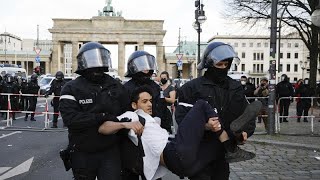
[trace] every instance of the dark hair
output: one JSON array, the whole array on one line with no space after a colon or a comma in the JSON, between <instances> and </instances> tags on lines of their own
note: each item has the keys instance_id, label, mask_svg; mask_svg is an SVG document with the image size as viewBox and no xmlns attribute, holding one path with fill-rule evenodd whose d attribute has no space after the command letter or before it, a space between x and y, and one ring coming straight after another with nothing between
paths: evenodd
<instances>
[{"instance_id":1,"label":"dark hair","mask_svg":"<svg viewBox=\"0 0 320 180\"><path fill-rule=\"evenodd\" d=\"M169 77L170 79L169 74L167 71L163 71L160 75L160 77L163 73L164 74L166 75L169 80Z\"/></svg>"},{"instance_id":2,"label":"dark hair","mask_svg":"<svg viewBox=\"0 0 320 180\"><path fill-rule=\"evenodd\" d=\"M244 75L240 77L243 78L247 79L248 78Z\"/></svg>"},{"instance_id":3,"label":"dark hair","mask_svg":"<svg viewBox=\"0 0 320 180\"><path fill-rule=\"evenodd\" d=\"M146 92L150 94L152 97L152 91L150 87L146 85L145 85L138 87L134 89L131 95L131 102L133 102L137 103L139 99L139 95L144 92Z\"/></svg>"}]
</instances>

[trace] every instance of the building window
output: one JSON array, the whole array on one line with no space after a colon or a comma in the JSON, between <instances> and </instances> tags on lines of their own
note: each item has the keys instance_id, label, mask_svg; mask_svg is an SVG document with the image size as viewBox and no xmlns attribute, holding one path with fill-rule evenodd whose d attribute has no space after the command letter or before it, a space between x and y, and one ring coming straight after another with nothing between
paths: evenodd
<instances>
[{"instance_id":1,"label":"building window","mask_svg":"<svg viewBox=\"0 0 320 180\"><path fill-rule=\"evenodd\" d=\"M299 47L299 43L295 43L294 46L294 47L298 48Z\"/></svg>"},{"instance_id":2,"label":"building window","mask_svg":"<svg viewBox=\"0 0 320 180\"><path fill-rule=\"evenodd\" d=\"M253 60L256 60L256 53L253 53Z\"/></svg>"},{"instance_id":3,"label":"building window","mask_svg":"<svg viewBox=\"0 0 320 180\"><path fill-rule=\"evenodd\" d=\"M245 64L242 64L241 67L241 71L244 72L245 70Z\"/></svg>"},{"instance_id":4,"label":"building window","mask_svg":"<svg viewBox=\"0 0 320 180\"><path fill-rule=\"evenodd\" d=\"M235 42L234 47L238 47L238 43L236 43Z\"/></svg>"},{"instance_id":5,"label":"building window","mask_svg":"<svg viewBox=\"0 0 320 180\"><path fill-rule=\"evenodd\" d=\"M250 47L253 47L253 43L250 43Z\"/></svg>"},{"instance_id":6,"label":"building window","mask_svg":"<svg viewBox=\"0 0 320 180\"><path fill-rule=\"evenodd\" d=\"M260 68L261 66L261 72L263 72L263 64L261 64Z\"/></svg>"},{"instance_id":7,"label":"building window","mask_svg":"<svg viewBox=\"0 0 320 180\"><path fill-rule=\"evenodd\" d=\"M268 47L269 44L266 42L265 44L264 42L264 47Z\"/></svg>"},{"instance_id":8,"label":"building window","mask_svg":"<svg viewBox=\"0 0 320 180\"><path fill-rule=\"evenodd\" d=\"M242 43L242 47L246 47L246 43Z\"/></svg>"},{"instance_id":9,"label":"building window","mask_svg":"<svg viewBox=\"0 0 320 180\"><path fill-rule=\"evenodd\" d=\"M298 79L296 78L298 77L294 77L294 82L297 82Z\"/></svg>"},{"instance_id":10,"label":"building window","mask_svg":"<svg viewBox=\"0 0 320 180\"><path fill-rule=\"evenodd\" d=\"M245 52L242 52L242 54L241 58L245 58Z\"/></svg>"},{"instance_id":11,"label":"building window","mask_svg":"<svg viewBox=\"0 0 320 180\"><path fill-rule=\"evenodd\" d=\"M289 53L287 53L287 59L290 59L291 58L291 54Z\"/></svg>"},{"instance_id":12,"label":"building window","mask_svg":"<svg viewBox=\"0 0 320 180\"><path fill-rule=\"evenodd\" d=\"M282 60L283 57L283 53L280 53L279 55Z\"/></svg>"},{"instance_id":13,"label":"building window","mask_svg":"<svg viewBox=\"0 0 320 180\"><path fill-rule=\"evenodd\" d=\"M298 59L298 53L294 53L294 58L297 59Z\"/></svg>"},{"instance_id":14,"label":"building window","mask_svg":"<svg viewBox=\"0 0 320 180\"><path fill-rule=\"evenodd\" d=\"M280 47L282 48L283 47L283 43L280 43Z\"/></svg>"},{"instance_id":15,"label":"building window","mask_svg":"<svg viewBox=\"0 0 320 180\"><path fill-rule=\"evenodd\" d=\"M257 60L260 60L260 53L257 53Z\"/></svg>"},{"instance_id":16,"label":"building window","mask_svg":"<svg viewBox=\"0 0 320 180\"><path fill-rule=\"evenodd\" d=\"M298 72L298 64L294 64L294 72Z\"/></svg>"},{"instance_id":17,"label":"building window","mask_svg":"<svg viewBox=\"0 0 320 180\"><path fill-rule=\"evenodd\" d=\"M253 72L256 72L256 64L253 64Z\"/></svg>"},{"instance_id":18,"label":"building window","mask_svg":"<svg viewBox=\"0 0 320 180\"><path fill-rule=\"evenodd\" d=\"M257 47L261 47L261 43L257 43Z\"/></svg>"},{"instance_id":19,"label":"building window","mask_svg":"<svg viewBox=\"0 0 320 180\"><path fill-rule=\"evenodd\" d=\"M261 60L264 60L264 53L261 53Z\"/></svg>"},{"instance_id":20,"label":"building window","mask_svg":"<svg viewBox=\"0 0 320 180\"><path fill-rule=\"evenodd\" d=\"M282 72L283 70L283 64L280 64L279 68L279 72Z\"/></svg>"},{"instance_id":21,"label":"building window","mask_svg":"<svg viewBox=\"0 0 320 180\"><path fill-rule=\"evenodd\" d=\"M287 72L290 72L290 64L287 64Z\"/></svg>"},{"instance_id":22,"label":"building window","mask_svg":"<svg viewBox=\"0 0 320 180\"><path fill-rule=\"evenodd\" d=\"M291 48L291 43L288 43L287 46L289 48Z\"/></svg>"}]
</instances>

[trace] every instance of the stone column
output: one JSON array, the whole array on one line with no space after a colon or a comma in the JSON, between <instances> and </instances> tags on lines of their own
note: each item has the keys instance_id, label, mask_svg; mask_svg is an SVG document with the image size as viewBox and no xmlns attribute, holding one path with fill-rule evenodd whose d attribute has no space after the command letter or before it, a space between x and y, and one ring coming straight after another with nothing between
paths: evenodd
<instances>
[{"instance_id":1,"label":"stone column","mask_svg":"<svg viewBox=\"0 0 320 180\"><path fill-rule=\"evenodd\" d=\"M124 79L124 75L126 71L125 66L125 43L123 42L118 42L118 75L123 79Z\"/></svg>"},{"instance_id":2,"label":"stone column","mask_svg":"<svg viewBox=\"0 0 320 180\"><path fill-rule=\"evenodd\" d=\"M61 45L59 41L53 41L53 48L52 57L51 68L51 72L49 73L54 74L60 69L61 52Z\"/></svg>"},{"instance_id":3,"label":"stone column","mask_svg":"<svg viewBox=\"0 0 320 180\"><path fill-rule=\"evenodd\" d=\"M48 73L50 73L50 69L49 62L45 62L45 71L46 75Z\"/></svg>"},{"instance_id":4,"label":"stone column","mask_svg":"<svg viewBox=\"0 0 320 180\"><path fill-rule=\"evenodd\" d=\"M144 42L138 42L138 50L142 50L143 52L144 48Z\"/></svg>"},{"instance_id":5,"label":"stone column","mask_svg":"<svg viewBox=\"0 0 320 180\"><path fill-rule=\"evenodd\" d=\"M76 74L74 74L77 69L78 65L77 62L77 58L76 58L79 51L79 42L77 41L72 41L72 72L74 76Z\"/></svg>"},{"instance_id":6,"label":"stone column","mask_svg":"<svg viewBox=\"0 0 320 180\"><path fill-rule=\"evenodd\" d=\"M162 42L157 42L156 45L156 52L157 52L156 56L157 60L158 70L160 73L166 69L166 66L164 58L164 51L163 42L161 41Z\"/></svg>"}]
</instances>

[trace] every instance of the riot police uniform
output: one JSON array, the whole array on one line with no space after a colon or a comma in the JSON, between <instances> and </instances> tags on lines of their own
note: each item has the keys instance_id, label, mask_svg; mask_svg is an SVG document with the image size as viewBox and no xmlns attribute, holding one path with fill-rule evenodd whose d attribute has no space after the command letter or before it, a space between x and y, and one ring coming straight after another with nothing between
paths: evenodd
<instances>
[{"instance_id":1,"label":"riot police uniform","mask_svg":"<svg viewBox=\"0 0 320 180\"><path fill-rule=\"evenodd\" d=\"M27 96L25 96L21 95L20 100L20 109L24 111L27 110L28 106L28 100ZM21 78L21 90L20 90L22 94L27 94L28 92L28 86L27 86L28 84L26 78Z\"/></svg>"},{"instance_id":2,"label":"riot police uniform","mask_svg":"<svg viewBox=\"0 0 320 180\"><path fill-rule=\"evenodd\" d=\"M59 98L62 88L66 82L64 80L64 74L60 71L58 71L55 76L56 76L56 79L54 79L49 90L46 94L45 96L52 95L50 94L54 93L53 103L54 112L55 114L53 116L53 123L52 128L56 128L58 127L57 125L59 113Z\"/></svg>"},{"instance_id":3,"label":"riot police uniform","mask_svg":"<svg viewBox=\"0 0 320 180\"><path fill-rule=\"evenodd\" d=\"M246 100L243 89L240 82L234 80L227 76L227 74L232 62L239 60L231 46L220 42L213 42L207 46L203 54L202 60L198 67L199 71L207 67L207 70L204 75L188 82L181 87L178 91L179 103L176 109L175 117L178 124L180 124L190 108L182 105L184 103L193 104L200 99L206 100L211 106L216 108L218 112L221 125L228 134L230 138L230 141L234 141L235 137L230 130L230 126L231 122L241 115L248 103ZM197 173L193 176L188 178L192 180L197 180L205 177L209 179L228 179L230 171L229 166L225 159L225 151L222 143L218 139L217 134L211 131L206 131L203 141L208 144L206 151L199 153L198 159L205 161L211 158L211 163L206 167L193 167L204 170ZM212 66L222 61L228 61L229 63L228 67L222 69ZM254 121L253 120L246 131L250 137L253 133L255 126Z\"/></svg>"},{"instance_id":4,"label":"riot police uniform","mask_svg":"<svg viewBox=\"0 0 320 180\"><path fill-rule=\"evenodd\" d=\"M120 180L121 163L118 144L119 142L117 134L103 135L98 133L98 129L101 124L106 121L118 121L116 116L125 112L129 105L129 100L125 88L116 80L105 73L111 66L110 52L100 44L95 42L89 42L82 46L77 56L78 66L76 73L82 75L75 79L65 84L62 89L60 99L60 112L64 123L68 128L69 146L73 152L71 154L71 165L75 180L84 179L94 180L97 176L97 179Z\"/></svg>"},{"instance_id":5,"label":"riot police uniform","mask_svg":"<svg viewBox=\"0 0 320 180\"><path fill-rule=\"evenodd\" d=\"M15 81L14 83L14 77L10 74L6 74L5 77L4 81L2 84L2 93L6 93L17 94L15 95L10 95L10 106L12 107L8 107L8 97L7 95L3 96L1 108L5 110L8 110L8 108L11 108L12 111L17 111L19 108L19 94L18 96L20 90L18 85ZM15 120L15 112L12 112L12 119Z\"/></svg>"},{"instance_id":6,"label":"riot police uniform","mask_svg":"<svg viewBox=\"0 0 320 180\"><path fill-rule=\"evenodd\" d=\"M39 77L35 74L33 74L32 73L30 82L28 82L28 91L27 89L28 94L38 95L40 87L39 87L37 78ZM29 107L28 107L27 111L31 111L34 112L36 109L37 100L37 96L28 96L29 103ZM30 121L36 121L36 119L34 117L35 113L31 113L30 112L31 116ZM29 113L26 113L24 120L27 121Z\"/></svg>"},{"instance_id":7,"label":"riot police uniform","mask_svg":"<svg viewBox=\"0 0 320 180\"><path fill-rule=\"evenodd\" d=\"M294 93L294 90L292 85L289 81L288 76L285 74L284 73L281 77L281 82L279 82L276 86L276 98L278 99L284 97L293 97ZM279 101L279 112L280 116L288 116L289 112L290 101L292 101L288 98L284 98ZM287 119L287 117L281 117L280 119L280 123L284 122L288 122Z\"/></svg>"}]
</instances>

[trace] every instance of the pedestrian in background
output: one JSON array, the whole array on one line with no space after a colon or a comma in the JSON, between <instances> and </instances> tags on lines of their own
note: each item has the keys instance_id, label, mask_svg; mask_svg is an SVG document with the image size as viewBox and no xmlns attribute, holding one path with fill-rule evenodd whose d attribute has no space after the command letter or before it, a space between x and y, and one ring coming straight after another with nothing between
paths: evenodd
<instances>
[{"instance_id":1,"label":"pedestrian in background","mask_svg":"<svg viewBox=\"0 0 320 180\"><path fill-rule=\"evenodd\" d=\"M163 71L160 75L160 85L163 97L160 98L163 100L161 103L164 103L164 106L168 107L162 110L164 111L162 111L164 115L162 119L161 120L161 127L165 129L171 134L173 133L172 130L173 123L172 116L172 107L176 100L176 93L175 89L171 84L169 80L169 74L167 71Z\"/></svg>"},{"instance_id":2,"label":"pedestrian in background","mask_svg":"<svg viewBox=\"0 0 320 180\"><path fill-rule=\"evenodd\" d=\"M53 124L51 128L57 128L58 126L57 127L59 112L59 100L62 88L66 83L66 82L64 79L64 75L61 71L57 71L55 75L55 78L51 84L49 91L46 92L45 97L47 97L53 93L55 97L53 98L52 102L54 110L53 119Z\"/></svg>"},{"instance_id":3,"label":"pedestrian in background","mask_svg":"<svg viewBox=\"0 0 320 180\"><path fill-rule=\"evenodd\" d=\"M9 96L8 95L4 95L2 101L2 105L1 105L3 110L8 110L17 111L19 108L19 95L16 94L19 94L20 89L18 85L14 80L14 77L10 74L6 74L1 88L2 88L1 91L3 93L15 94L14 95L10 95L10 107L8 107L8 100ZM12 120L16 120L15 116L15 112L11 112L10 114L12 114ZM6 114L4 119L8 118L7 117Z\"/></svg>"},{"instance_id":4,"label":"pedestrian in background","mask_svg":"<svg viewBox=\"0 0 320 180\"><path fill-rule=\"evenodd\" d=\"M106 121L112 121L119 122L117 116L125 112L130 102L126 91L122 84L106 73L111 67L110 51L100 44L96 42L88 42L81 47L77 55L78 67L75 73L81 75L74 80L70 81L63 86L60 99L60 112L65 125L68 127L69 149L71 149L71 166L75 180L105 180L121 180L121 164L119 144L119 136L115 133L108 135L103 135L98 132L99 126Z\"/></svg>"},{"instance_id":5,"label":"pedestrian in background","mask_svg":"<svg viewBox=\"0 0 320 180\"><path fill-rule=\"evenodd\" d=\"M27 97L29 102L29 106L27 110L28 111L32 111L30 121L36 121L35 117L34 119L35 114L34 111L36 110L37 98L40 94L40 88L38 84L38 76L37 74L33 74L32 73L30 82L28 82L27 87L27 94L31 94L36 96L29 96ZM25 116L24 120L27 121L29 113L26 113Z\"/></svg>"},{"instance_id":6,"label":"pedestrian in background","mask_svg":"<svg viewBox=\"0 0 320 180\"><path fill-rule=\"evenodd\" d=\"M256 89L254 85L250 82L249 81L246 76L241 76L240 81L242 86L244 90L245 95L250 103L256 100L254 98L254 93L255 89Z\"/></svg>"},{"instance_id":7,"label":"pedestrian in background","mask_svg":"<svg viewBox=\"0 0 320 180\"><path fill-rule=\"evenodd\" d=\"M284 122L288 122L287 117L289 113L289 107L292 100L291 97L295 96L294 95L294 90L292 85L289 81L288 75L284 74L282 75L281 76L281 82L279 82L276 86L276 99L278 100L279 108L279 115L282 116L286 116L284 117L280 117L280 123ZM282 99L279 98L284 98Z\"/></svg>"},{"instance_id":8,"label":"pedestrian in background","mask_svg":"<svg viewBox=\"0 0 320 180\"><path fill-rule=\"evenodd\" d=\"M296 103L296 115L299 116L298 114L300 114L297 112L302 112L302 104L301 100L300 96L301 97L300 93L297 93L298 88L303 84L303 80L301 79L300 79L295 83L294 87L295 95L295 97L298 97L295 99ZM297 117L297 122L300 122L300 117Z\"/></svg>"},{"instance_id":9,"label":"pedestrian in background","mask_svg":"<svg viewBox=\"0 0 320 180\"><path fill-rule=\"evenodd\" d=\"M308 112L311 106L311 97L314 96L314 90L310 87L309 83L309 79L307 78L305 78L303 82L296 91L297 94L300 94L301 100L301 109L300 107L298 113L297 111L298 117L297 122L300 122L300 116L308 116ZM304 117L304 122L308 122L307 117Z\"/></svg>"},{"instance_id":10,"label":"pedestrian in background","mask_svg":"<svg viewBox=\"0 0 320 180\"><path fill-rule=\"evenodd\" d=\"M258 123L261 123L261 120L263 120L265 128L265 129L268 133L269 126L268 119L269 119L267 115L268 115L268 98L267 98L269 95L268 84L268 80L266 77L262 77L260 81L260 85L258 86L254 92L254 95L261 98L257 98L262 102L262 107L258 117Z\"/></svg>"}]
</instances>

